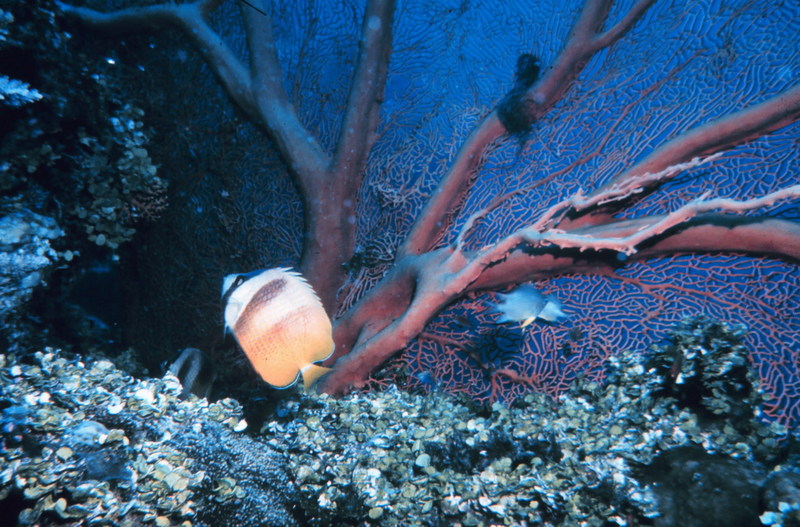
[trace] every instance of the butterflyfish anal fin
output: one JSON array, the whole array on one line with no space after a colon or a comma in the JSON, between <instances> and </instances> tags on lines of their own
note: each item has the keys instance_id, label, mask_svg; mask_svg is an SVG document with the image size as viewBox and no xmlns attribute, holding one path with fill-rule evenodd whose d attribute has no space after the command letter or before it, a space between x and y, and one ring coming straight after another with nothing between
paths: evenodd
<instances>
[{"instance_id":1,"label":"butterflyfish anal fin","mask_svg":"<svg viewBox=\"0 0 800 527\"><path fill-rule=\"evenodd\" d=\"M318 379L332 370L332 368L325 367L314 364L309 364L302 368L300 372L303 378L305 391L308 391L316 383Z\"/></svg>"}]
</instances>

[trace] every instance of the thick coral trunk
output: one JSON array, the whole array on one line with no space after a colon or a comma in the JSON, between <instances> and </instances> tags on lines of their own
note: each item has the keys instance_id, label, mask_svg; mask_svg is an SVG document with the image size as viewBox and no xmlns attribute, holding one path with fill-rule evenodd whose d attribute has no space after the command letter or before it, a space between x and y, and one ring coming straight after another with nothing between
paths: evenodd
<instances>
[{"instance_id":1,"label":"thick coral trunk","mask_svg":"<svg viewBox=\"0 0 800 527\"><path fill-rule=\"evenodd\" d=\"M347 195L343 190L327 183L319 185L305 201L305 228L301 272L319 295L328 313L332 315L336 310L337 293L346 278L344 263L352 256L355 237L355 213L354 208L355 198ZM337 182L335 178L325 177L326 182Z\"/></svg>"}]
</instances>

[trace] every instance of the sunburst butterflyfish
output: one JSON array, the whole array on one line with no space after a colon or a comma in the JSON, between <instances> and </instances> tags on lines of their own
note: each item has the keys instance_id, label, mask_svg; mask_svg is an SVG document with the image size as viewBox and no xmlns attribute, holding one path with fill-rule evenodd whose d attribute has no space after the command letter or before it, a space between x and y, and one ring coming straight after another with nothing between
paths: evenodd
<instances>
[{"instance_id":1,"label":"sunburst butterflyfish","mask_svg":"<svg viewBox=\"0 0 800 527\"><path fill-rule=\"evenodd\" d=\"M502 314L498 321L499 323L510 322L522 322L522 327L525 327L538 319L554 324L562 323L568 319L568 315L563 312L561 302L550 296L546 296L529 284L523 284L507 294L498 294L502 301L494 306L494 310Z\"/></svg>"},{"instance_id":2,"label":"sunburst butterflyfish","mask_svg":"<svg viewBox=\"0 0 800 527\"><path fill-rule=\"evenodd\" d=\"M287 388L295 384L302 375L306 390L320 377L331 370L313 363L329 358L333 351L332 324L319 298L305 279L298 273L286 268L257 270L246 274L233 274L225 277L223 283L224 321L226 329L231 331L256 371L264 381L277 388Z\"/></svg>"}]
</instances>

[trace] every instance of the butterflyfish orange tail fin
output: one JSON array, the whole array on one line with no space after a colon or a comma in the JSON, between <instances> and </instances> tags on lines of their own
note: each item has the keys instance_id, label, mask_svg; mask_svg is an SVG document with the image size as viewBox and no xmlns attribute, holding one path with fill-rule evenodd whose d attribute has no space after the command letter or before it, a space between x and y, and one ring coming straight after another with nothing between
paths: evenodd
<instances>
[{"instance_id":1,"label":"butterflyfish orange tail fin","mask_svg":"<svg viewBox=\"0 0 800 527\"><path fill-rule=\"evenodd\" d=\"M320 366L312 363L305 366L301 369L305 390L308 391L315 384L318 379L332 370L331 368Z\"/></svg>"}]
</instances>

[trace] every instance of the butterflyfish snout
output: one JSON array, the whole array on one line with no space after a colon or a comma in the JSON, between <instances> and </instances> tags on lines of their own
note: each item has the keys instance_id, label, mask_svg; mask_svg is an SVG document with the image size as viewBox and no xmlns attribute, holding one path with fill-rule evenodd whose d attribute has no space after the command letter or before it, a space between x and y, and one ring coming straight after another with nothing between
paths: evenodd
<instances>
[{"instance_id":1,"label":"butterflyfish snout","mask_svg":"<svg viewBox=\"0 0 800 527\"><path fill-rule=\"evenodd\" d=\"M313 363L329 358L333 351L332 324L318 296L300 274L286 268L256 271L246 274L226 276L223 283L225 329L231 331L257 373L268 383L277 388L287 388L294 385L301 376L307 390L320 377L331 370Z\"/></svg>"},{"instance_id":2,"label":"butterflyfish snout","mask_svg":"<svg viewBox=\"0 0 800 527\"><path fill-rule=\"evenodd\" d=\"M544 295L533 286L529 284L523 284L507 294L499 294L502 302L495 305L493 309L501 314L498 323L511 322L521 322L523 328L538 319L553 324L559 324L569 319L568 315L563 312L563 304L553 297Z\"/></svg>"}]
</instances>

